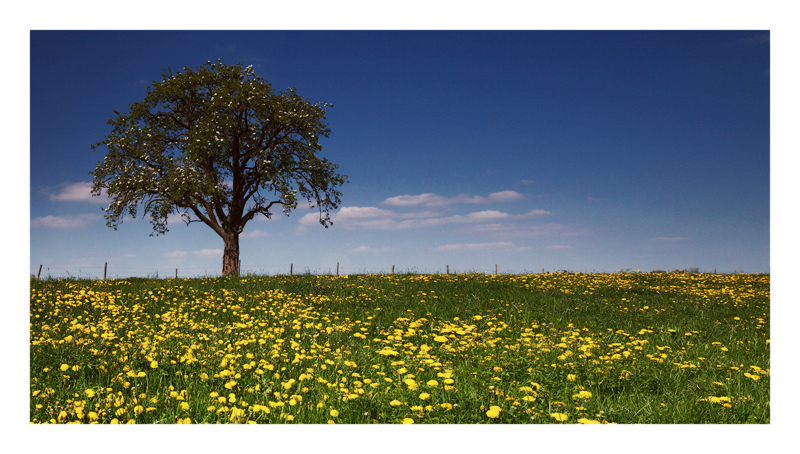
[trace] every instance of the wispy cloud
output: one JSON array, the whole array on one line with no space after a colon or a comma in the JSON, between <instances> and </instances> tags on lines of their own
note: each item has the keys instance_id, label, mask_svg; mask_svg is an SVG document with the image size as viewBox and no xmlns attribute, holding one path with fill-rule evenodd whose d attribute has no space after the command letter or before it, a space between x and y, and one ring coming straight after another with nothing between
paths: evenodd
<instances>
[{"instance_id":1,"label":"wispy cloud","mask_svg":"<svg viewBox=\"0 0 800 454\"><path fill-rule=\"evenodd\" d=\"M257 229L251 231L240 234L240 239L265 238L269 238L271 235L267 232L262 231Z\"/></svg>"},{"instance_id":2,"label":"wispy cloud","mask_svg":"<svg viewBox=\"0 0 800 454\"><path fill-rule=\"evenodd\" d=\"M403 195L389 198L382 202L382 205L399 206L414 206L437 207L445 206L460 203L484 203L507 202L524 199L523 195L514 191L509 191L494 192L487 197L477 196L460 195L453 197L447 197L431 193L427 193L418 195Z\"/></svg>"},{"instance_id":3,"label":"wispy cloud","mask_svg":"<svg viewBox=\"0 0 800 454\"><path fill-rule=\"evenodd\" d=\"M441 216L427 211L416 213L397 214L392 211L371 207L344 207L337 212L331 214L331 219L334 223L346 228L359 228L383 230L395 230L432 227L453 224L476 224L490 222L522 220L552 214L544 210L533 210L527 213L515 215L493 210L474 212L464 215ZM318 213L308 213L300 219L300 225L312 225L318 223Z\"/></svg>"},{"instance_id":4,"label":"wispy cloud","mask_svg":"<svg viewBox=\"0 0 800 454\"><path fill-rule=\"evenodd\" d=\"M396 248L386 247L375 248L368 246L358 246L350 249L351 252L358 253L391 252L396 252L400 250Z\"/></svg>"},{"instance_id":5,"label":"wispy cloud","mask_svg":"<svg viewBox=\"0 0 800 454\"><path fill-rule=\"evenodd\" d=\"M585 236L593 233L589 229L575 225L553 223L543 224L518 224L510 223L506 224L498 223L492 223L490 224L480 224L469 226L469 230L475 232L480 232L491 235L497 238L503 239L533 237L554 237Z\"/></svg>"},{"instance_id":6,"label":"wispy cloud","mask_svg":"<svg viewBox=\"0 0 800 454\"><path fill-rule=\"evenodd\" d=\"M687 240L687 238L679 237L660 237L656 238L651 238L648 240L652 242L665 243L669 243L682 242Z\"/></svg>"},{"instance_id":7,"label":"wispy cloud","mask_svg":"<svg viewBox=\"0 0 800 454\"><path fill-rule=\"evenodd\" d=\"M69 229L81 228L101 219L102 219L102 216L98 214L79 214L77 215L69 215L37 217L38 218L31 219L31 228L37 228L42 227L46 228Z\"/></svg>"},{"instance_id":8,"label":"wispy cloud","mask_svg":"<svg viewBox=\"0 0 800 454\"><path fill-rule=\"evenodd\" d=\"M222 249L204 249L197 251L188 251L176 250L172 252L163 254L164 257L174 259L179 259L188 257L201 258L211 258L220 257L224 254Z\"/></svg>"},{"instance_id":9,"label":"wispy cloud","mask_svg":"<svg viewBox=\"0 0 800 454\"><path fill-rule=\"evenodd\" d=\"M740 42L748 44L766 44L770 43L770 31L765 32L756 34L746 38L741 39Z\"/></svg>"},{"instance_id":10,"label":"wispy cloud","mask_svg":"<svg viewBox=\"0 0 800 454\"><path fill-rule=\"evenodd\" d=\"M551 245L546 247L545 248L545 249L550 250L559 250L570 249L571 247L572 246L564 245Z\"/></svg>"},{"instance_id":11,"label":"wispy cloud","mask_svg":"<svg viewBox=\"0 0 800 454\"><path fill-rule=\"evenodd\" d=\"M530 250L530 247L519 247L509 242L491 242L487 243L469 243L449 244L436 247L435 250L440 251L491 251L495 250L510 251L519 251Z\"/></svg>"},{"instance_id":12,"label":"wispy cloud","mask_svg":"<svg viewBox=\"0 0 800 454\"><path fill-rule=\"evenodd\" d=\"M90 182L78 182L74 183L68 182L60 184L56 192L51 192L48 197L51 201L90 202L100 204L108 204L110 201L104 189L101 190L101 196L92 196L91 191L93 184Z\"/></svg>"}]
</instances>

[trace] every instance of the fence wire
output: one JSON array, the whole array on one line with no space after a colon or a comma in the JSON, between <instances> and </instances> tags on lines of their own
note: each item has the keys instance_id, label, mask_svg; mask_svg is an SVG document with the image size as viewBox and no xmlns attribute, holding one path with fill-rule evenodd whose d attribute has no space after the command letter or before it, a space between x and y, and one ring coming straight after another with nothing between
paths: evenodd
<instances>
[{"instance_id":1,"label":"fence wire","mask_svg":"<svg viewBox=\"0 0 800 454\"><path fill-rule=\"evenodd\" d=\"M290 266L271 265L249 268L240 268L240 276L317 275L388 274L495 274L495 266L490 269L458 268L447 265L440 267L409 267L389 266L381 269L376 268L333 266L320 267L290 264ZM143 278L176 278L176 268L159 267L145 268L108 266L82 267L48 266L42 265L41 269L37 266L32 266L29 273L32 278L46 279L50 278L55 279L69 278L97 280L103 279L104 275L109 279L122 279L134 277ZM554 272L615 273L628 272L640 272L639 270L623 269L612 271L588 269L579 270L559 269L500 269L496 270L498 274L536 274ZM189 267L178 267L177 278L213 278L222 276L219 268ZM720 271L719 274L744 274L744 269L729 271ZM688 273L700 272L696 269L686 270L672 270L672 272L681 271ZM717 270L703 272L717 274Z\"/></svg>"}]
</instances>

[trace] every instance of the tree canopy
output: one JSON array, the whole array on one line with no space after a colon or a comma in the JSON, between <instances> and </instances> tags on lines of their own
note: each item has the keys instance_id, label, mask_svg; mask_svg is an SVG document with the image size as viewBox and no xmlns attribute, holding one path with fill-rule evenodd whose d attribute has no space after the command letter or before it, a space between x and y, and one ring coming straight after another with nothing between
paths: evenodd
<instances>
[{"instance_id":1,"label":"tree canopy","mask_svg":"<svg viewBox=\"0 0 800 454\"><path fill-rule=\"evenodd\" d=\"M203 222L224 239L223 275L238 274L238 237L247 223L260 213L270 219L277 205L287 217L297 206L299 199L305 199L320 212L320 223L327 228L332 223L327 211L339 207L341 193L337 189L347 181L347 176L336 173L338 166L317 155L323 149L318 140L331 134L324 117L327 103L312 103L298 95L295 88L276 93L267 81L255 75L251 66L223 64L219 61L174 73L169 68L163 72L161 81L153 81L143 101L130 104L129 112L122 114L114 109L115 117L107 121L113 128L104 140L91 146L93 150L104 145L109 151L93 172L92 195L99 196L104 189L112 201L103 209L108 226L116 229L125 216L150 216L154 235L167 233L167 216L178 212L186 223Z\"/></svg>"}]
</instances>

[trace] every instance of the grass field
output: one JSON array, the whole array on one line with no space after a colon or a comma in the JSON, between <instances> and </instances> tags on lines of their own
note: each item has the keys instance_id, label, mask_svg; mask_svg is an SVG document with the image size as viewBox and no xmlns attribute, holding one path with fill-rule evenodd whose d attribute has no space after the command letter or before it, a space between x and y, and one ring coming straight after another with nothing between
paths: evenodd
<instances>
[{"instance_id":1,"label":"grass field","mask_svg":"<svg viewBox=\"0 0 800 454\"><path fill-rule=\"evenodd\" d=\"M30 421L34 423L326 423L507 424L642 423L651 424L770 423L770 276L760 275L642 273L582 274L564 272L526 275L459 274L455 275L246 276L241 278L88 280L30 280Z\"/></svg>"}]
</instances>

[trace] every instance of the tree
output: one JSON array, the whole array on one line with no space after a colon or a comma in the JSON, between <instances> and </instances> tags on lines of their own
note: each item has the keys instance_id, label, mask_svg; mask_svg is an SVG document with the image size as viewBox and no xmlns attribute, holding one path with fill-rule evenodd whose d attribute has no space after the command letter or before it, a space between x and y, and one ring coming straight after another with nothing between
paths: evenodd
<instances>
[{"instance_id":1,"label":"tree","mask_svg":"<svg viewBox=\"0 0 800 454\"><path fill-rule=\"evenodd\" d=\"M224 241L222 276L238 274L239 237L247 223L260 213L270 219L277 204L287 216L297 207L298 194L319 210L321 224L326 228L332 224L327 211L338 208L341 194L337 188L347 182L347 176L335 173L338 166L318 156L320 138L329 136L330 130L324 121L326 104L314 104L296 94L296 89L276 93L267 81L255 75L252 66L222 64L218 61L173 74L169 68L163 72L161 81L153 81L143 101L131 104L128 114L113 111L116 116L107 122L114 128L106 139L91 146L92 150L105 145L108 151L93 172L92 195L99 196L104 189L112 201L103 210L108 226L117 229L125 214L134 218L141 207L143 216L150 215L154 235L167 233L167 216L178 212L185 223L202 222L212 228Z\"/></svg>"}]
</instances>

